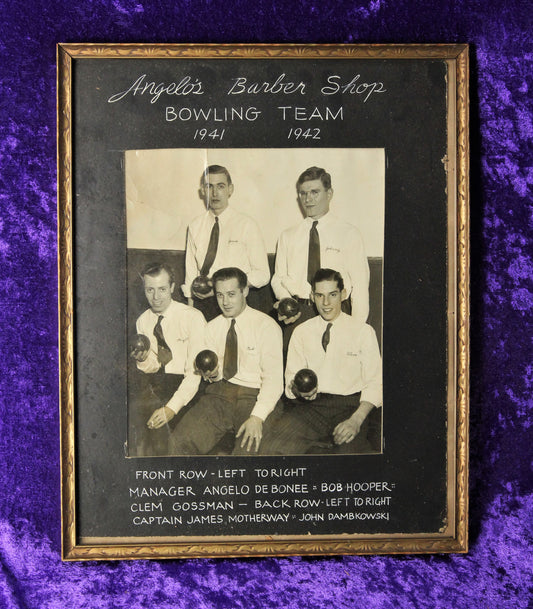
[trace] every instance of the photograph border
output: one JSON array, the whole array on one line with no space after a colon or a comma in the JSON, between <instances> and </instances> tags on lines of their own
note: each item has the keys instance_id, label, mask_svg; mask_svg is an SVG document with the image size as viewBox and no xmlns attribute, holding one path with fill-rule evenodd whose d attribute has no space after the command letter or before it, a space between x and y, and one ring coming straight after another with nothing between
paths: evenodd
<instances>
[{"instance_id":1,"label":"photograph border","mask_svg":"<svg viewBox=\"0 0 533 609\"><path fill-rule=\"evenodd\" d=\"M68 44L57 45L57 136L59 339L62 539L63 560L73 560L269 556L467 552L468 506L469 314L469 237L468 46L464 44L438 45L337 45L237 44L231 45L195 44ZM452 534L384 534L264 536L201 537L177 542L158 538L153 542L144 539L128 543L81 543L77 534L74 352L74 328L73 197L73 106L72 61L85 58L135 58L150 59L175 58L296 59L304 61L308 59L442 59L448 63L448 150L455 150L454 158L448 158L448 303L442 303L448 315L448 441L454 448L453 467L448 468L447 492L453 494Z\"/></svg>"}]
</instances>

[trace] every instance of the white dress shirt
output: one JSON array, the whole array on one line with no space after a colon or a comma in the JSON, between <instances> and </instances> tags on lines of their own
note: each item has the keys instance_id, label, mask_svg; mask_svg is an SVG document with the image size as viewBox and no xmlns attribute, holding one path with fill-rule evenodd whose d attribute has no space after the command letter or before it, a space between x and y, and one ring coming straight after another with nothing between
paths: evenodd
<instances>
[{"instance_id":1,"label":"white dress shirt","mask_svg":"<svg viewBox=\"0 0 533 609\"><path fill-rule=\"evenodd\" d=\"M201 377L194 372L194 360L197 354L205 348L205 335L206 323L201 311L173 300L163 313L155 313L150 309L146 310L137 320L136 327L138 333L146 335L150 340L150 349L147 359L143 362L137 362L138 369L146 373L155 373L161 368L157 357L158 351L158 344L153 332L158 320L159 315L163 315L161 326L164 338L172 353L172 359L165 367L165 373L184 375L184 379L176 392L166 405L176 413L192 399L197 392Z\"/></svg>"},{"instance_id":2,"label":"white dress shirt","mask_svg":"<svg viewBox=\"0 0 533 609\"><path fill-rule=\"evenodd\" d=\"M317 228L320 241L320 262L322 268L330 268L339 272L343 278L345 288L351 300L353 317L364 323L368 317L369 307L369 269L362 239L359 230L354 226L336 217L330 212L318 220ZM271 284L277 299L293 296L308 299L312 288L307 281L309 234L314 219L309 217L298 224L284 231L278 241L274 273Z\"/></svg>"},{"instance_id":3,"label":"white dress shirt","mask_svg":"<svg viewBox=\"0 0 533 609\"><path fill-rule=\"evenodd\" d=\"M282 333L278 324L269 316L246 305L244 310L235 318L235 329L237 334L238 348L238 370L234 377L228 380L232 383L247 387L259 389L256 403L251 414L260 418L264 421L274 408L283 391ZM221 315L207 323L206 341L209 348L216 352L219 360L219 372L222 374L227 333L233 319Z\"/></svg>"},{"instance_id":4,"label":"white dress shirt","mask_svg":"<svg viewBox=\"0 0 533 609\"><path fill-rule=\"evenodd\" d=\"M235 211L229 206L218 216L220 231L216 256L209 273L210 277L219 268L234 267L239 268L247 274L249 285L258 288L264 286L269 282L270 276L267 255L262 236L256 223L249 216ZM189 226L187 234L185 282L182 286L182 291L187 298L191 298L191 283L200 273L208 248L212 228L215 222L215 215L209 210L194 219Z\"/></svg>"},{"instance_id":5,"label":"white dress shirt","mask_svg":"<svg viewBox=\"0 0 533 609\"><path fill-rule=\"evenodd\" d=\"M318 392L340 395L349 395L361 391L361 401L367 401L379 408L382 404L382 366L378 343L373 328L342 312L330 327L330 341L325 352L322 345L322 338L328 323L322 317L317 316L303 323L295 328L289 344L285 376L286 394L291 400L295 397L290 389L290 385L298 371L303 368L312 369L318 376Z\"/></svg>"}]
</instances>

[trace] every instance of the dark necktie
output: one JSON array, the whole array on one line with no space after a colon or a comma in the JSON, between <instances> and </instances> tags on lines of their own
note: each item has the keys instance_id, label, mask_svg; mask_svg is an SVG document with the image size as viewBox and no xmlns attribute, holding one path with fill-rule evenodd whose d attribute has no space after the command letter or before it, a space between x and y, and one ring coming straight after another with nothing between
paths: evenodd
<instances>
[{"instance_id":1,"label":"dark necktie","mask_svg":"<svg viewBox=\"0 0 533 609\"><path fill-rule=\"evenodd\" d=\"M163 372L165 367L172 359L172 354L171 350L165 340L163 334L161 323L164 316L159 314L158 320L154 328L153 333L157 340L158 346L158 359L161 365Z\"/></svg>"},{"instance_id":2,"label":"dark necktie","mask_svg":"<svg viewBox=\"0 0 533 609\"><path fill-rule=\"evenodd\" d=\"M322 339L322 346L325 352L326 350L327 352L327 348L330 341L330 332L332 325L332 323L328 323L326 329L323 334Z\"/></svg>"},{"instance_id":3,"label":"dark necktie","mask_svg":"<svg viewBox=\"0 0 533 609\"><path fill-rule=\"evenodd\" d=\"M217 250L219 238L219 221L218 217L215 217L215 222L212 228L209 242L208 247L206 254L200 273L200 275L205 277L209 276L209 272L217 254Z\"/></svg>"},{"instance_id":4,"label":"dark necktie","mask_svg":"<svg viewBox=\"0 0 533 609\"><path fill-rule=\"evenodd\" d=\"M320 242L317 227L318 221L314 221L310 230L309 237L308 264L307 279L310 285L315 274L320 268Z\"/></svg>"},{"instance_id":5,"label":"dark necktie","mask_svg":"<svg viewBox=\"0 0 533 609\"><path fill-rule=\"evenodd\" d=\"M237 334L235 328L235 319L232 319L230 327L227 334L225 348L223 372L223 378L228 380L234 377L238 369L238 349Z\"/></svg>"}]
</instances>

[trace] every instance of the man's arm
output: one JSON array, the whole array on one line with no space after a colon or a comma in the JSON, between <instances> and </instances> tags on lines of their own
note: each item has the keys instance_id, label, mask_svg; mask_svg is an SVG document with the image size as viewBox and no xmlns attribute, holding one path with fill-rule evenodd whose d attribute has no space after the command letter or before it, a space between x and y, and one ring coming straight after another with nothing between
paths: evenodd
<instances>
[{"instance_id":1,"label":"man's arm","mask_svg":"<svg viewBox=\"0 0 533 609\"><path fill-rule=\"evenodd\" d=\"M258 342L261 348L260 355L261 384L255 405L251 412L250 416L243 424L236 434L238 439L242 436L241 447L245 447L248 451L255 447L256 452L261 442L263 423L275 407L283 391L283 371L282 334L280 329L269 317L262 326Z\"/></svg>"},{"instance_id":2,"label":"man's arm","mask_svg":"<svg viewBox=\"0 0 533 609\"><path fill-rule=\"evenodd\" d=\"M285 393L288 398L295 399L297 396L293 390L293 383L296 373L300 370L308 367L308 362L305 353L303 341L303 334L299 325L294 331L289 342L285 372Z\"/></svg>"},{"instance_id":3,"label":"man's arm","mask_svg":"<svg viewBox=\"0 0 533 609\"><path fill-rule=\"evenodd\" d=\"M358 229L354 227L350 235L348 246L348 253L346 262L352 285L351 299L352 309L352 316L365 324L369 313L369 279L370 275L369 270L368 260L361 235Z\"/></svg>"},{"instance_id":4,"label":"man's arm","mask_svg":"<svg viewBox=\"0 0 533 609\"><path fill-rule=\"evenodd\" d=\"M194 396L198 390L200 380L200 376L194 372L194 360L197 354L205 348L205 328L206 324L202 314L196 310L192 310L187 312L189 316L188 325L188 338L187 357L184 374L184 378L182 382L167 404L155 411L147 422L148 427L157 429L170 421L183 407L187 405Z\"/></svg>"},{"instance_id":5,"label":"man's arm","mask_svg":"<svg viewBox=\"0 0 533 609\"><path fill-rule=\"evenodd\" d=\"M147 427L150 429L158 429L166 424L175 416L175 412L167 406L164 406L159 408L153 412L150 418L147 422Z\"/></svg>"},{"instance_id":6,"label":"man's arm","mask_svg":"<svg viewBox=\"0 0 533 609\"><path fill-rule=\"evenodd\" d=\"M364 385L361 394L361 402L367 401L373 404L377 407L381 407L383 398L382 391L383 382L382 379L382 362L377 339L374 329L365 323L361 331L361 340L360 344L362 369L361 372Z\"/></svg>"},{"instance_id":7,"label":"man's arm","mask_svg":"<svg viewBox=\"0 0 533 609\"><path fill-rule=\"evenodd\" d=\"M243 436L241 442L241 448L245 448L249 452L257 452L261 443L262 437L263 420L259 417L251 414L250 416L241 426L236 434L236 438Z\"/></svg>"},{"instance_id":8,"label":"man's arm","mask_svg":"<svg viewBox=\"0 0 533 609\"><path fill-rule=\"evenodd\" d=\"M201 377L196 372L194 366L194 360L197 354L205 348L205 342L206 322L201 312L194 309L187 312L189 317L188 332L188 339L187 356L184 374L184 378L180 386L166 405L176 414L195 396L198 389Z\"/></svg>"},{"instance_id":9,"label":"man's arm","mask_svg":"<svg viewBox=\"0 0 533 609\"><path fill-rule=\"evenodd\" d=\"M196 247L190 225L188 226L187 233L185 260L185 278L184 283L181 287L183 294L188 300L192 300L191 285L193 280L197 277L199 273L196 262Z\"/></svg>"},{"instance_id":10,"label":"man's arm","mask_svg":"<svg viewBox=\"0 0 533 609\"><path fill-rule=\"evenodd\" d=\"M285 235L283 232L278 240L275 261L275 270L271 282L271 286L277 299L280 300L283 298L289 297L297 293L295 292L291 293L286 286L289 279L288 276L288 259L287 244Z\"/></svg>"},{"instance_id":11,"label":"man's arm","mask_svg":"<svg viewBox=\"0 0 533 609\"><path fill-rule=\"evenodd\" d=\"M359 433L362 424L371 410L382 405L382 363L376 336L374 330L366 324L361 330L360 341L360 356L362 367L362 377L364 384L361 394L360 404L350 418L342 422L335 428L333 433L334 441L338 444L349 442Z\"/></svg>"},{"instance_id":12,"label":"man's arm","mask_svg":"<svg viewBox=\"0 0 533 609\"><path fill-rule=\"evenodd\" d=\"M154 350L154 346L152 342L153 336L153 327L150 327L150 324L146 323L144 315L141 315L137 320L136 325L137 333L147 336L150 340L151 346L146 355L146 357L136 358L136 364L138 369L143 372L148 374L157 372L160 369L161 365L158 359L157 354ZM148 428L157 428L163 425L174 416L173 413L169 414L168 420L165 412L158 412L164 409L157 409L147 423ZM158 416L154 418L155 413L158 413Z\"/></svg>"},{"instance_id":13,"label":"man's arm","mask_svg":"<svg viewBox=\"0 0 533 609\"><path fill-rule=\"evenodd\" d=\"M255 221L251 220L248 224L245 238L250 267L250 271L248 275L249 284L257 288L267 285L270 279L270 272L266 250L264 243L263 237Z\"/></svg>"},{"instance_id":14,"label":"man's arm","mask_svg":"<svg viewBox=\"0 0 533 609\"><path fill-rule=\"evenodd\" d=\"M264 421L274 408L283 391L283 374L282 333L280 328L271 318L267 318L263 324L261 330L261 335L258 343L261 349L260 354L261 384L256 403L251 414L259 417Z\"/></svg>"},{"instance_id":15,"label":"man's arm","mask_svg":"<svg viewBox=\"0 0 533 609\"><path fill-rule=\"evenodd\" d=\"M145 359L141 360L137 359L136 362L137 368L141 371L148 374L155 373L160 369L161 365L158 359L156 350L154 352L153 333L153 328L145 322L145 319L142 314L137 320L136 325L137 334L142 334L146 336L150 339L151 346Z\"/></svg>"},{"instance_id":16,"label":"man's arm","mask_svg":"<svg viewBox=\"0 0 533 609\"><path fill-rule=\"evenodd\" d=\"M218 363L214 370L209 371L206 373L201 373L200 371L196 371L206 382L213 383L222 380L223 376L223 358L225 347L226 336L224 332L223 342L217 341L217 337L216 324L211 323L207 323L205 327L205 345L203 348L212 351L217 355Z\"/></svg>"},{"instance_id":17,"label":"man's arm","mask_svg":"<svg viewBox=\"0 0 533 609\"><path fill-rule=\"evenodd\" d=\"M364 421L370 412L370 411L374 409L374 404L365 401L361 401L359 406L349 419L343 421L336 426L333 432L333 439L336 444L342 444L352 441L357 436Z\"/></svg>"}]
</instances>

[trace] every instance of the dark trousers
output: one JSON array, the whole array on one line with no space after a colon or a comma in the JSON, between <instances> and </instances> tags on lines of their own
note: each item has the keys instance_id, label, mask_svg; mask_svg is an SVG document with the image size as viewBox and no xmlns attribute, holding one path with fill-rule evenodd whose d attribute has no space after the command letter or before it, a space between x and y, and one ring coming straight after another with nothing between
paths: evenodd
<instances>
[{"instance_id":1,"label":"dark trousers","mask_svg":"<svg viewBox=\"0 0 533 609\"><path fill-rule=\"evenodd\" d=\"M183 380L183 375L169 374L162 372L147 374L135 370L129 377L128 400L128 442L129 456L163 456L168 455L168 443L171 432L185 412L192 404L186 406L166 425L158 429L148 429L147 423L153 412L166 404L177 390Z\"/></svg>"},{"instance_id":2,"label":"dark trousers","mask_svg":"<svg viewBox=\"0 0 533 609\"><path fill-rule=\"evenodd\" d=\"M336 445L333 440L333 431L337 425L351 416L360 404L360 393L344 396L323 393L318 395L316 399L311 401L297 400L290 400L285 406L283 415L273 420L264 435L259 454L266 455L336 454L368 453L373 451L367 437L368 433L368 420L364 421L358 434L351 442L340 445Z\"/></svg>"},{"instance_id":3,"label":"dark trousers","mask_svg":"<svg viewBox=\"0 0 533 609\"><path fill-rule=\"evenodd\" d=\"M235 435L243 423L248 419L255 404L259 390L242 386L222 380L207 386L204 394L195 405L181 420L171 434L169 446L172 455L207 455L229 431ZM235 441L232 454L251 454L240 448L242 436Z\"/></svg>"}]
</instances>

